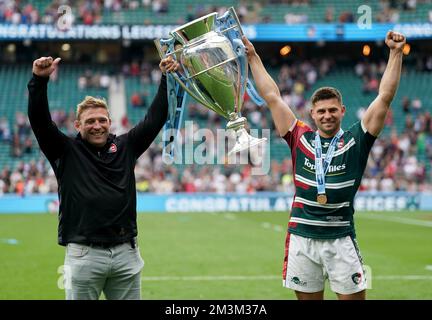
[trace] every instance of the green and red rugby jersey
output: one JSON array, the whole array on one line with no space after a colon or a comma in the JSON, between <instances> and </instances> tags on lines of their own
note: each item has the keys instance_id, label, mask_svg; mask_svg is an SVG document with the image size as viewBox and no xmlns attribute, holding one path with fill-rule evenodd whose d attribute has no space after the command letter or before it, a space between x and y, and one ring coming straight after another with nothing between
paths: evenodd
<instances>
[{"instance_id":1,"label":"green and red rugby jersey","mask_svg":"<svg viewBox=\"0 0 432 320\"><path fill-rule=\"evenodd\" d=\"M376 138L367 132L361 121L357 122L344 132L338 143L328 170L325 176L325 187L327 198L327 204L318 204L317 199L317 187L315 175L315 155L314 151L315 139L315 132L307 124L297 119L290 131L283 137L287 142L291 150L293 166L293 175L295 186L295 193L287 232L309 238L320 239L333 239L349 235L355 238L355 233L353 216L354 212L354 197L360 185L363 173L365 169L369 153ZM324 158L332 138L321 138L322 150Z\"/></svg>"}]
</instances>

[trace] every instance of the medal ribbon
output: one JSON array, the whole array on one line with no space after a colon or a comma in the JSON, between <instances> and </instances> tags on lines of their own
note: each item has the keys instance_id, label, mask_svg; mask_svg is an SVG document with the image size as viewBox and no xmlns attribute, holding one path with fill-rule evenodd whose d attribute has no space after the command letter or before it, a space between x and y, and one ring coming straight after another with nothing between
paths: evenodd
<instances>
[{"instance_id":1,"label":"medal ribbon","mask_svg":"<svg viewBox=\"0 0 432 320\"><path fill-rule=\"evenodd\" d=\"M317 187L318 194L325 194L325 176L328 170L339 140L342 136L344 132L341 128L333 138L330 143L330 145L327 151L325 159L323 159L321 140L318 131L316 131L315 138L315 167Z\"/></svg>"}]
</instances>

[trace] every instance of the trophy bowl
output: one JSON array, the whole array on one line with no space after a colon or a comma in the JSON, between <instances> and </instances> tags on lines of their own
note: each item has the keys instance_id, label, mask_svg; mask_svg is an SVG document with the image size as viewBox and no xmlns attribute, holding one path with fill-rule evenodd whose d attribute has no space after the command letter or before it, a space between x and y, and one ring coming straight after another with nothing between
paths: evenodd
<instances>
[{"instance_id":1,"label":"trophy bowl","mask_svg":"<svg viewBox=\"0 0 432 320\"><path fill-rule=\"evenodd\" d=\"M245 128L247 122L245 118L241 116L241 108L243 104L243 98L246 88L248 76L248 64L243 43L239 38L235 39L225 36L225 32L232 35L234 31L242 34L241 27L234 9L230 8L220 19L216 12L206 15L177 28L170 32L171 38L167 40L154 40L162 58L171 55L178 60L183 70L182 75L174 74L175 79L185 91L201 104L228 120L226 129L235 131L236 141L233 148L229 150L228 155L250 148L266 141L265 138L256 138L249 135ZM174 44L180 44L180 49L174 49Z\"/></svg>"}]
</instances>

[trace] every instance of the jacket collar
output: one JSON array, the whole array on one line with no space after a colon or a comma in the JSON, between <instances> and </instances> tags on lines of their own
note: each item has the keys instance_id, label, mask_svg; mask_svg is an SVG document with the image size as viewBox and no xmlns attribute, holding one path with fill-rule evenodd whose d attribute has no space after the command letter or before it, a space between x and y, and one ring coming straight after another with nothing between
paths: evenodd
<instances>
[{"instance_id":1,"label":"jacket collar","mask_svg":"<svg viewBox=\"0 0 432 320\"><path fill-rule=\"evenodd\" d=\"M108 150L112 143L113 143L116 136L116 135L110 133L107 139L107 140L106 144L102 147L97 147L88 142L87 140L83 139L80 133L79 132L76 136L76 140L80 141L89 149L94 152L104 152Z\"/></svg>"}]
</instances>

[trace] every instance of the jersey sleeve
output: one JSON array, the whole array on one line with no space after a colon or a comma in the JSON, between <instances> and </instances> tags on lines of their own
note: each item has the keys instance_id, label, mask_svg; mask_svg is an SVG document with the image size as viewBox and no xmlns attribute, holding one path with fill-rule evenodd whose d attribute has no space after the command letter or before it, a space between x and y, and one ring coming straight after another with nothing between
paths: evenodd
<instances>
[{"instance_id":1,"label":"jersey sleeve","mask_svg":"<svg viewBox=\"0 0 432 320\"><path fill-rule=\"evenodd\" d=\"M352 134L357 143L359 143L360 147L360 151L364 154L369 154L370 151L376 139L376 137L375 137L368 132L362 121L359 121L355 123L348 129Z\"/></svg>"},{"instance_id":2,"label":"jersey sleeve","mask_svg":"<svg viewBox=\"0 0 432 320\"><path fill-rule=\"evenodd\" d=\"M302 121L298 120L297 119L295 123L293 126L283 138L288 144L291 150L295 150L299 142L301 137L305 132L312 131L312 130L307 124Z\"/></svg>"}]
</instances>

